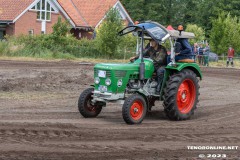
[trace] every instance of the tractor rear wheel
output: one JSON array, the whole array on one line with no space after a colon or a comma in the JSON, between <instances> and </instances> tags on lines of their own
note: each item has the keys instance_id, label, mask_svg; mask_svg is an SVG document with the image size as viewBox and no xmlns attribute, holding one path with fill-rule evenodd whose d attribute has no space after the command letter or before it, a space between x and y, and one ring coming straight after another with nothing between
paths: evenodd
<instances>
[{"instance_id":1,"label":"tractor rear wheel","mask_svg":"<svg viewBox=\"0 0 240 160\"><path fill-rule=\"evenodd\" d=\"M81 115L86 118L92 118L98 116L98 115L101 111L102 110L102 106L100 105L93 105L92 102L91 103L93 93L92 93L94 90L94 88L89 88L85 90L81 93L81 94L78 101L78 108Z\"/></svg>"},{"instance_id":2,"label":"tractor rear wheel","mask_svg":"<svg viewBox=\"0 0 240 160\"><path fill-rule=\"evenodd\" d=\"M140 124L143 120L145 116L147 111L147 107L145 99L140 95L138 94L134 94L127 98L126 99L123 105L122 110L122 114L124 121L128 124Z\"/></svg>"},{"instance_id":3,"label":"tractor rear wheel","mask_svg":"<svg viewBox=\"0 0 240 160\"><path fill-rule=\"evenodd\" d=\"M196 75L192 70L188 69L185 69L180 72L171 76L168 81L166 85L166 87L164 91L164 103L163 101L164 110L166 114L170 119L175 120L185 120L190 118L190 116L194 114L194 109L195 111L198 102L199 92L199 88L198 80Z\"/></svg>"}]
</instances>

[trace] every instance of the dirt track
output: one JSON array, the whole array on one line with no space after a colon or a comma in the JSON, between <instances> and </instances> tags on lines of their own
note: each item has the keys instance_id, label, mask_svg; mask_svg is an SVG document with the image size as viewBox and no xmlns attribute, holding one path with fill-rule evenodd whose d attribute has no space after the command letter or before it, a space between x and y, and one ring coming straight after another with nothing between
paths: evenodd
<instances>
[{"instance_id":1,"label":"dirt track","mask_svg":"<svg viewBox=\"0 0 240 160\"><path fill-rule=\"evenodd\" d=\"M0 159L20 159L24 160L31 159L117 159L140 159L144 160L161 159L195 159L201 154L226 154L228 159L240 159L240 149L228 151L214 150L188 150L187 146L240 146L240 70L226 69L202 68L204 80L200 82L200 102L195 114L191 120L177 122L168 120L163 111L162 103L160 103L147 116L141 125L126 125L123 120L121 114L121 105L109 104L96 119L84 119L79 113L77 109L77 102L80 92L87 87L93 80L93 65L79 65L81 64L66 61L56 62L30 62L8 61L0 61Z\"/></svg>"}]
</instances>

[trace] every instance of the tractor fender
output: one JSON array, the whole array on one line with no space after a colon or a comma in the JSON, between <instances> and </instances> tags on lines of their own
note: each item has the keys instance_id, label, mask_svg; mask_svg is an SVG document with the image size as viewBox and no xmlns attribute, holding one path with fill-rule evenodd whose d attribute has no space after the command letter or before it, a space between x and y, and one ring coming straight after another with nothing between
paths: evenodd
<instances>
[{"instance_id":1,"label":"tractor fender","mask_svg":"<svg viewBox=\"0 0 240 160\"><path fill-rule=\"evenodd\" d=\"M198 65L195 63L177 63L177 66L169 66L169 64L166 68L166 71L169 73L173 72L178 71L178 72L184 69L189 69L193 71L197 76L198 77L199 77L201 81L202 79L202 73L200 69L199 65Z\"/></svg>"}]
</instances>

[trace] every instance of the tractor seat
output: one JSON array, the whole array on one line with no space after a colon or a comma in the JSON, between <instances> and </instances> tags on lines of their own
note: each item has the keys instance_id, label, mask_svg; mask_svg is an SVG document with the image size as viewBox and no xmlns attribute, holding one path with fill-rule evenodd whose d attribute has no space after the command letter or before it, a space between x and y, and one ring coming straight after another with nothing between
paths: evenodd
<instances>
[{"instance_id":1,"label":"tractor seat","mask_svg":"<svg viewBox=\"0 0 240 160\"><path fill-rule=\"evenodd\" d=\"M178 60L177 62L190 63L194 63L196 61L193 59L181 59L183 60Z\"/></svg>"}]
</instances>

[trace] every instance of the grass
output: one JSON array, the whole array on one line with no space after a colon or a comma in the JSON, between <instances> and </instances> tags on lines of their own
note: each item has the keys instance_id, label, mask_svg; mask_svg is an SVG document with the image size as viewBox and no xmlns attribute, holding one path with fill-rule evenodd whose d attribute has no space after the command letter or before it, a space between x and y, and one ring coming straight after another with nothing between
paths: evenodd
<instances>
[{"instance_id":1,"label":"grass","mask_svg":"<svg viewBox=\"0 0 240 160\"><path fill-rule=\"evenodd\" d=\"M226 60L220 60L217 62L209 62L209 66L212 67L226 68ZM235 59L237 60L234 60L234 68L236 68L240 69L240 60L239 59ZM231 65L228 66L231 67Z\"/></svg>"}]
</instances>

